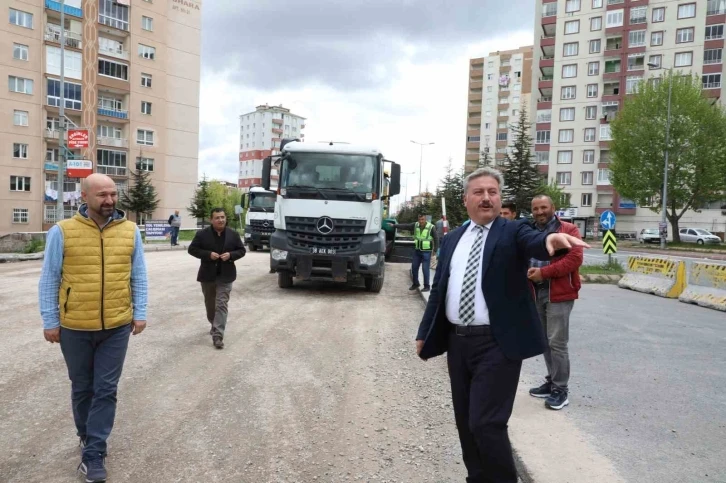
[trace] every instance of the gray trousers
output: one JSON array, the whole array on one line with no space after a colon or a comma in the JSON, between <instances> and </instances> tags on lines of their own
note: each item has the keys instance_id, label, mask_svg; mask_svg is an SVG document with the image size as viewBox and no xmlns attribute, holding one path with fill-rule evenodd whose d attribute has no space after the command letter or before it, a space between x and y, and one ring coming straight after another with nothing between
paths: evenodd
<instances>
[{"instance_id":1,"label":"gray trousers","mask_svg":"<svg viewBox=\"0 0 726 483\"><path fill-rule=\"evenodd\" d=\"M549 289L538 289L536 305L548 342L548 347L544 353L545 360L548 373L547 379L562 390L567 390L570 373L570 365L568 349L569 335L569 324L570 314L574 305L574 301L570 301L553 303L549 302Z\"/></svg>"},{"instance_id":2,"label":"gray trousers","mask_svg":"<svg viewBox=\"0 0 726 483\"><path fill-rule=\"evenodd\" d=\"M213 337L218 337L223 338L227 320L228 310L228 303L233 283L211 282L201 282L202 291L204 296L207 318L211 325L211 333Z\"/></svg>"}]
</instances>

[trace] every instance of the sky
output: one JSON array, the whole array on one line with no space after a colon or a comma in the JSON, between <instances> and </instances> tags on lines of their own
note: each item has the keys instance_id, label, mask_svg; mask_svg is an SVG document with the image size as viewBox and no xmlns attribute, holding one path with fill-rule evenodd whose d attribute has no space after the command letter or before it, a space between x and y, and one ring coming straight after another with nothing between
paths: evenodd
<instances>
[{"instance_id":1,"label":"sky","mask_svg":"<svg viewBox=\"0 0 726 483\"><path fill-rule=\"evenodd\" d=\"M423 190L434 190L450 159L455 170L464 166L469 59L533 43L534 0L447 0L279 0L272 2L253 0L207 0L203 5L200 104L200 142L199 175L234 182L238 181L239 116L262 104L281 105L306 118L305 142L339 141L377 146L387 158L402 164L402 193L410 197L419 191L419 173ZM425 147L421 163L421 148L410 141L435 144Z\"/></svg>"}]
</instances>

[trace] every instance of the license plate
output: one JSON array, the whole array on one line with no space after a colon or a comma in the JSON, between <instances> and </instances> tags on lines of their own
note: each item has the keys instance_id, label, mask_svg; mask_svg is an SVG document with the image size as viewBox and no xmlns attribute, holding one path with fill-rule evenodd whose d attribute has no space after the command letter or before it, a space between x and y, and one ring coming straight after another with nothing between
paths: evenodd
<instances>
[{"instance_id":1,"label":"license plate","mask_svg":"<svg viewBox=\"0 0 726 483\"><path fill-rule=\"evenodd\" d=\"M310 249L310 253L312 254L325 255L335 255L337 251L333 248L317 248L315 247Z\"/></svg>"}]
</instances>

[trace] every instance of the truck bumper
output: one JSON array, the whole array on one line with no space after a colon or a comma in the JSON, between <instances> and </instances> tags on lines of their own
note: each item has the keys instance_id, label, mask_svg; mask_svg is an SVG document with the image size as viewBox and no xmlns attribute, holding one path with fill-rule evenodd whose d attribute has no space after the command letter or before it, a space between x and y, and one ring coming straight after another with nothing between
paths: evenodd
<instances>
[{"instance_id":1,"label":"truck bumper","mask_svg":"<svg viewBox=\"0 0 726 483\"><path fill-rule=\"evenodd\" d=\"M271 254L270 259L271 269L275 271L292 271L297 278L304 280L328 280L343 282L363 277L379 278L383 276L385 260L384 254L385 248L385 237L377 235L364 235L358 251L332 255L312 254L309 250L291 246L284 231L277 230L270 238L270 244ZM361 255L375 255L375 262L369 265L361 262ZM286 252L286 258L276 258L278 250Z\"/></svg>"},{"instance_id":2,"label":"truck bumper","mask_svg":"<svg viewBox=\"0 0 726 483\"><path fill-rule=\"evenodd\" d=\"M246 229L245 236L244 240L246 244L250 245L251 244L258 246L266 245L269 246L270 242L270 235L264 235L259 233L253 232L248 232Z\"/></svg>"}]
</instances>

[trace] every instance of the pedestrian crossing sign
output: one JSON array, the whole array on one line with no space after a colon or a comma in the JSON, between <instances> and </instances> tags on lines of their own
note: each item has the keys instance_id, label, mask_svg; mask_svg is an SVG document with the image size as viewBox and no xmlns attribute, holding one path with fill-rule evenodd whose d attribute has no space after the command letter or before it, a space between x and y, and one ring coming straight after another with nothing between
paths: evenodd
<instances>
[{"instance_id":1,"label":"pedestrian crossing sign","mask_svg":"<svg viewBox=\"0 0 726 483\"><path fill-rule=\"evenodd\" d=\"M617 252L617 241L614 233L610 230L606 230L603 239L603 254L612 254Z\"/></svg>"}]
</instances>

